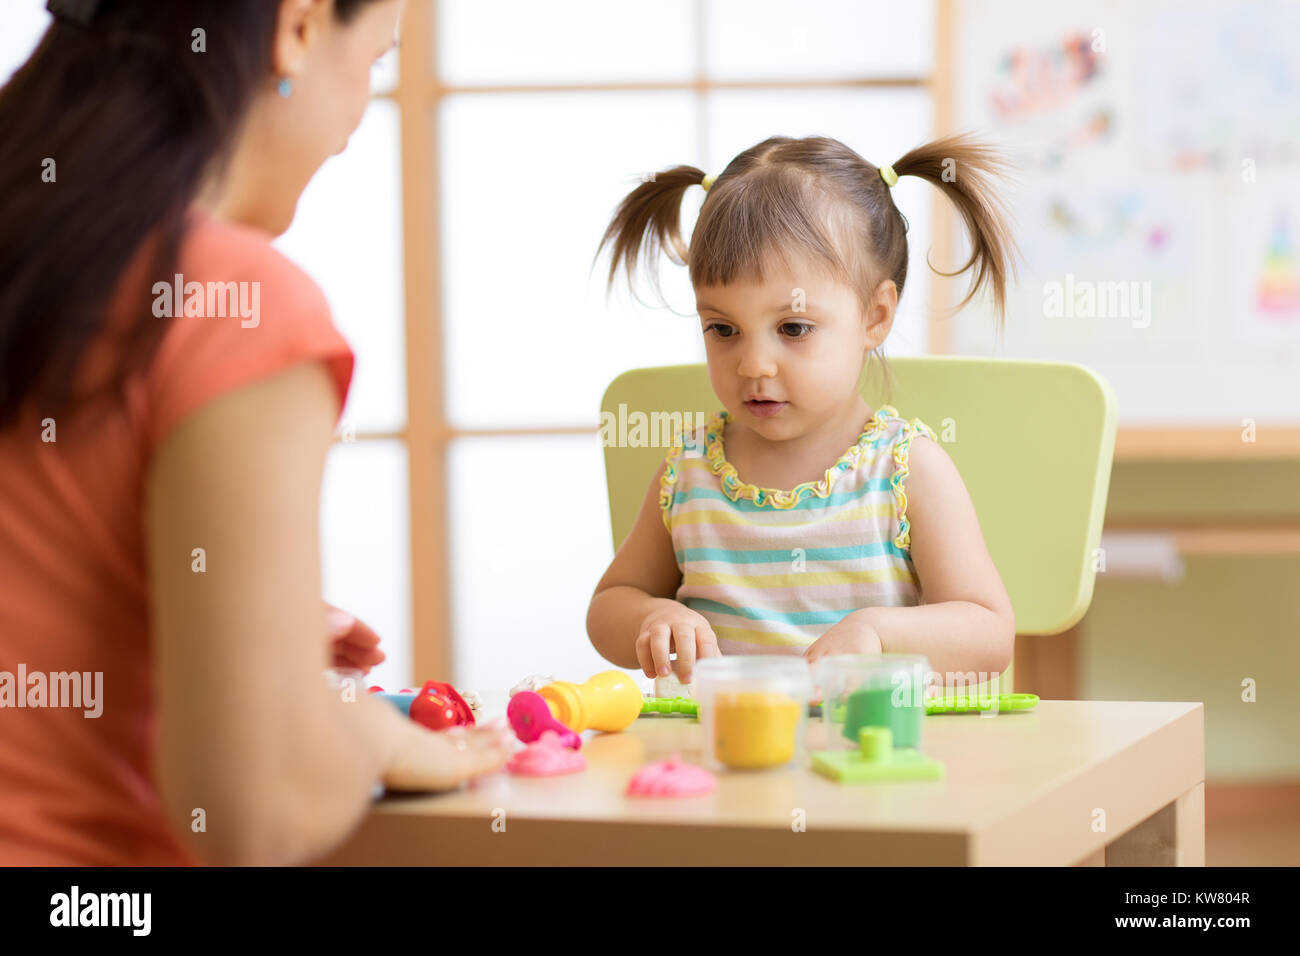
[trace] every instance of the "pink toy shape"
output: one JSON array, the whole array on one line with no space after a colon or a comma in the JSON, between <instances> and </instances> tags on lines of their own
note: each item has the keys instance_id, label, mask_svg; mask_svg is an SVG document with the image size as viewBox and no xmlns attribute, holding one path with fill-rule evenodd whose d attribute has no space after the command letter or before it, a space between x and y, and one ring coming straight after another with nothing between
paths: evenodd
<instances>
[{"instance_id":1,"label":"pink toy shape","mask_svg":"<svg viewBox=\"0 0 1300 956\"><path fill-rule=\"evenodd\" d=\"M581 738L571 730L553 717L545 700L539 694L529 691L522 691L511 697L507 710L507 716L514 731L519 740L525 743L530 743L539 739L544 732L553 731L565 746L575 750L581 748Z\"/></svg>"},{"instance_id":2,"label":"pink toy shape","mask_svg":"<svg viewBox=\"0 0 1300 956\"><path fill-rule=\"evenodd\" d=\"M670 760L647 764L634 775L628 785L627 794L638 796L685 797L711 793L716 787L716 781L713 775L701 767L681 762L679 753L674 753Z\"/></svg>"},{"instance_id":3,"label":"pink toy shape","mask_svg":"<svg viewBox=\"0 0 1300 956\"><path fill-rule=\"evenodd\" d=\"M539 738L514 755L507 764L507 769L513 774L533 776L552 776L586 770L587 762L582 754L566 746L555 731L547 730L542 732Z\"/></svg>"}]
</instances>

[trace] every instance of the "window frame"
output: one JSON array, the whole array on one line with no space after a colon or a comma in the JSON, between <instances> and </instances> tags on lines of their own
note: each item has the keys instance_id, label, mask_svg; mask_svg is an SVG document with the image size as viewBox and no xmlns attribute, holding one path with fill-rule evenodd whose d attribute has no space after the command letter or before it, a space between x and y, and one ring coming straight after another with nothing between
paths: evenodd
<instances>
[{"instance_id":1,"label":"window frame","mask_svg":"<svg viewBox=\"0 0 1300 956\"><path fill-rule=\"evenodd\" d=\"M455 441L483 437L596 434L598 426L595 408L590 424L544 427L457 428L447 420L444 375L443 267L439 176L441 156L438 123L441 103L448 97L479 94L602 93L613 91L691 91L700 99L696 135L702 145L707 139L707 95L718 90L853 89L862 88L924 90L932 96L935 136L950 133L953 114L952 60L954 0L935 0L934 66L930 74L831 79L717 80L707 75L707 0L694 0L694 79L654 82L503 84L445 84L440 78L436 44L437 0L409 0L403 24L397 87L377 96L394 100L398 106L401 141L407 413L405 428L397 432L358 432L354 440L399 440L406 444L408 455L412 667L415 674L454 679L453 597L450 568L448 455ZM926 346L931 354L949 351L947 328L941 318L949 289L938 275L931 274L931 306L927 315ZM944 203L933 204L932 261L952 260L954 216Z\"/></svg>"}]
</instances>

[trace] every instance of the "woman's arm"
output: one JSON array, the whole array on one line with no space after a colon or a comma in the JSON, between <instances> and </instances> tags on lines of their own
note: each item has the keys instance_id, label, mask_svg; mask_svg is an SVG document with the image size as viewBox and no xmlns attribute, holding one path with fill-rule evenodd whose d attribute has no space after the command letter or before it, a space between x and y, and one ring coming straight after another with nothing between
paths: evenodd
<instances>
[{"instance_id":1,"label":"woman's arm","mask_svg":"<svg viewBox=\"0 0 1300 956\"><path fill-rule=\"evenodd\" d=\"M329 634L319 580L318 515L321 478L339 403L324 366L311 362L231 392L200 408L171 432L153 460L146 489L147 540L152 598L156 704L160 730L155 774L172 824L199 858L217 864L296 863L327 852L361 820L375 782L394 769L406 780L436 786L431 760L444 741L405 720L394 708L365 694L348 703L327 687L321 672L329 665ZM466 754L488 771L501 762L476 746ZM201 807L206 829L195 833L191 825ZM453 779L465 767L443 765L442 771ZM203 570L195 570L198 548L203 549Z\"/></svg>"},{"instance_id":2,"label":"woman's arm","mask_svg":"<svg viewBox=\"0 0 1300 956\"><path fill-rule=\"evenodd\" d=\"M925 437L912 440L909 451L909 473L905 482L913 564L921 581L923 604L913 607L870 607L849 614L807 650L810 660L828 653L852 653L859 649L852 645L864 637L887 653L925 653L932 670L944 675L945 682L967 682L972 671L980 682L1002 673L1011 663L1015 631L1014 613L1000 577L987 550L972 501L954 463L941 446Z\"/></svg>"}]
</instances>

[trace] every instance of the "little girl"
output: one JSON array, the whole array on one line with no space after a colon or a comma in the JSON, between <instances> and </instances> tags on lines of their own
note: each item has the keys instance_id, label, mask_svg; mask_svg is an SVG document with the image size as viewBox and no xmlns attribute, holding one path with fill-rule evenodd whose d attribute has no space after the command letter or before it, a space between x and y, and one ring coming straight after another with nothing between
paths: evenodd
<instances>
[{"instance_id":1,"label":"little girl","mask_svg":"<svg viewBox=\"0 0 1300 956\"><path fill-rule=\"evenodd\" d=\"M588 633L596 649L611 662L656 677L676 676L689 683L695 659L726 653L801 653L811 660L830 653L925 653L934 672L970 682L998 676L1011 662L1015 627L1010 601L987 551L969 493L932 429L886 405L870 409L859 390L866 362L889 334L908 269L907 224L890 190L902 175L927 179L956 205L970 234L973 281L963 305L983 287L991 291L1001 324L1006 278L1014 248L989 180L1003 165L990 150L960 135L917 147L891 166L876 167L835 139L772 137L744 151L715 178L687 165L658 173L623 199L600 245L611 246L610 283L621 263L632 281L639 259L654 280L659 251L688 268L705 339L710 381L725 409L672 448L650 485L635 523L597 587L588 614ZM694 184L707 191L688 249L680 237L681 197Z\"/></svg>"}]
</instances>

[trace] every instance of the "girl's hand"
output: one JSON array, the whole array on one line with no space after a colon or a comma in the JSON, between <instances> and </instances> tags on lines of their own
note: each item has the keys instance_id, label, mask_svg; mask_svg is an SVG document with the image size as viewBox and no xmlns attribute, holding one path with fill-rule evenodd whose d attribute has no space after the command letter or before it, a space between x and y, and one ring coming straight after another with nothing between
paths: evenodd
<instances>
[{"instance_id":1,"label":"girl's hand","mask_svg":"<svg viewBox=\"0 0 1300 956\"><path fill-rule=\"evenodd\" d=\"M810 664L815 663L820 657L836 654L878 654L883 653L880 635L864 609L851 613L830 628L818 639L805 650L804 655Z\"/></svg>"},{"instance_id":2,"label":"girl's hand","mask_svg":"<svg viewBox=\"0 0 1300 956\"><path fill-rule=\"evenodd\" d=\"M331 665L337 668L353 668L367 674L371 668L385 660L387 656L377 647L381 639L371 628L345 611L326 604L332 644Z\"/></svg>"},{"instance_id":3,"label":"girl's hand","mask_svg":"<svg viewBox=\"0 0 1300 956\"><path fill-rule=\"evenodd\" d=\"M390 790L423 791L452 789L471 778L501 770L516 746L516 737L503 717L482 727L458 727L443 731L431 731L416 723L405 719L395 725L400 736L391 763L384 771L383 782Z\"/></svg>"},{"instance_id":4,"label":"girl's hand","mask_svg":"<svg viewBox=\"0 0 1300 956\"><path fill-rule=\"evenodd\" d=\"M671 599L662 599L643 621L635 646L638 661L646 677L665 677L673 672L672 651L677 653L676 667L678 679L684 684L690 684L695 661L700 658L720 656L716 637L708 621L700 614Z\"/></svg>"}]
</instances>

